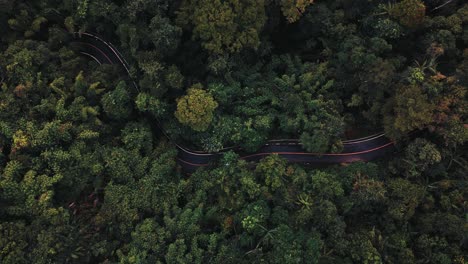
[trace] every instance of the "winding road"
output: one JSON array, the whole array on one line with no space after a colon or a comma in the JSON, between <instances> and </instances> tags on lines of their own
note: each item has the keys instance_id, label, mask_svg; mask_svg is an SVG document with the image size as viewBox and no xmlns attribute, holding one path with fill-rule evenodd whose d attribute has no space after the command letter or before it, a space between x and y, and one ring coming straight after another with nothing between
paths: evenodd
<instances>
[{"instance_id":1,"label":"winding road","mask_svg":"<svg viewBox=\"0 0 468 264\"><path fill-rule=\"evenodd\" d=\"M348 163L359 161L370 161L381 157L392 151L394 147L394 142L387 138L384 133L380 133L366 137L352 140L347 140L343 141L343 151L340 153L316 153L306 152L303 148L299 140L270 140L255 153L242 153L240 149L233 148L244 160L251 161L257 161L271 154L277 154L290 162L317 165ZM73 33L73 45L77 52L89 57L100 64L116 64L122 66L125 71L129 74L129 65L119 51L112 44L93 34L84 32L84 33ZM154 120L160 130L169 140L175 144L178 150L178 159L179 163L184 170L189 173L195 171L197 168L207 166L212 162L216 160L222 155L223 151L215 153L208 153L188 149L176 143L170 136L166 134L158 120ZM133 80L133 85L138 92L139 90L138 86Z\"/></svg>"}]
</instances>

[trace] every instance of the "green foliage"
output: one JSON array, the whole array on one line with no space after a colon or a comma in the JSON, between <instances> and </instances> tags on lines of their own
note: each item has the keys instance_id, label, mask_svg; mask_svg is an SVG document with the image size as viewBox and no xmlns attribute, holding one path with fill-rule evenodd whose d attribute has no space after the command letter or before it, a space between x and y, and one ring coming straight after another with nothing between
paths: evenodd
<instances>
[{"instance_id":1,"label":"green foliage","mask_svg":"<svg viewBox=\"0 0 468 264\"><path fill-rule=\"evenodd\" d=\"M404 0L391 7L389 11L389 15L399 20L399 22L403 25L411 28L419 26L424 20L425 16L426 7L422 1L418 0Z\"/></svg>"},{"instance_id":2,"label":"green foliage","mask_svg":"<svg viewBox=\"0 0 468 264\"><path fill-rule=\"evenodd\" d=\"M83 0L79 2L77 8L77 17L82 20L85 19L88 12L88 8L89 0Z\"/></svg>"},{"instance_id":3,"label":"green foliage","mask_svg":"<svg viewBox=\"0 0 468 264\"><path fill-rule=\"evenodd\" d=\"M259 36L264 24L266 20L264 2L263 0L244 0L240 1L234 0L226 1L214 0L216 1L198 0L184 0L178 14L178 23L185 27L193 27L193 34L194 38L201 39L203 47L209 51L217 54L221 54L227 51L231 53L240 51L245 48L258 48L260 41Z\"/></svg>"},{"instance_id":4,"label":"green foliage","mask_svg":"<svg viewBox=\"0 0 468 264\"><path fill-rule=\"evenodd\" d=\"M151 130L148 126L141 123L128 123L122 131L122 135L121 137L124 144L127 149L132 150L136 150L141 151L144 153L150 153L152 149L152 135Z\"/></svg>"},{"instance_id":5,"label":"green foliage","mask_svg":"<svg viewBox=\"0 0 468 264\"><path fill-rule=\"evenodd\" d=\"M182 30L178 27L172 24L168 18L157 15L152 18L149 26L150 34L149 38L150 38L156 49L161 55L169 55L173 53L177 49L179 40L182 33Z\"/></svg>"},{"instance_id":6,"label":"green foliage","mask_svg":"<svg viewBox=\"0 0 468 264\"><path fill-rule=\"evenodd\" d=\"M305 12L306 8L314 2L314 0L296 0L292 1L286 0L281 0L280 4L281 6L281 10L284 16L285 16L289 23L291 23L295 22L300 19L301 15Z\"/></svg>"},{"instance_id":7,"label":"green foliage","mask_svg":"<svg viewBox=\"0 0 468 264\"><path fill-rule=\"evenodd\" d=\"M403 158L403 162L405 167L404 170L408 177L415 177L420 176L422 172L426 171L432 165L436 164L440 162L442 158L440 153L435 145L423 139L418 138L410 144L406 150L405 157Z\"/></svg>"},{"instance_id":8,"label":"green foliage","mask_svg":"<svg viewBox=\"0 0 468 264\"><path fill-rule=\"evenodd\" d=\"M118 120L122 120L126 119L131 116L132 110L131 99L126 86L125 82L121 81L114 90L107 93L103 96L101 101L102 103L104 112L111 118Z\"/></svg>"},{"instance_id":9,"label":"green foliage","mask_svg":"<svg viewBox=\"0 0 468 264\"><path fill-rule=\"evenodd\" d=\"M38 17L36 18L32 21L32 23L31 28L36 32L40 31L41 27L41 25L47 22L47 19L43 17Z\"/></svg>"},{"instance_id":10,"label":"green foliage","mask_svg":"<svg viewBox=\"0 0 468 264\"><path fill-rule=\"evenodd\" d=\"M198 131L203 131L208 129L213 117L213 111L218 107L218 103L214 100L212 96L204 90L202 88L201 84L196 84L187 90L187 95L177 99L177 110L174 115L181 123L190 126L193 130Z\"/></svg>"},{"instance_id":11,"label":"green foliage","mask_svg":"<svg viewBox=\"0 0 468 264\"><path fill-rule=\"evenodd\" d=\"M72 17L66 17L64 21L64 24L68 31L72 33L75 32L75 23Z\"/></svg>"},{"instance_id":12,"label":"green foliage","mask_svg":"<svg viewBox=\"0 0 468 264\"><path fill-rule=\"evenodd\" d=\"M0 263L390 263L466 263L466 212L467 130L468 36L468 5L462 2L403 0L387 4L380 1L292 1L234 0L36 1L0 1L0 73ZM268 139L298 138L305 149L318 153L341 152L344 136L369 135L382 129L397 140L395 152L380 160L317 168L289 163L278 155L270 155L253 164L242 157L260 149ZM185 145L215 152L231 146L240 146L188 176L180 166L176 148L166 140L146 114L161 120L168 135ZM118 65L100 65L81 55L81 51L103 57L92 45L80 51L68 32L92 31L120 50L131 76ZM139 84L141 92L125 85L133 81ZM272 142L261 151L272 149Z\"/></svg>"},{"instance_id":13,"label":"green foliage","mask_svg":"<svg viewBox=\"0 0 468 264\"><path fill-rule=\"evenodd\" d=\"M166 72L165 80L168 86L174 89L181 89L183 86L184 80L184 76L180 73L179 69L175 66L170 66L172 67L169 67L167 74Z\"/></svg>"},{"instance_id":14,"label":"green foliage","mask_svg":"<svg viewBox=\"0 0 468 264\"><path fill-rule=\"evenodd\" d=\"M327 173L322 172L318 172L312 175L311 186L311 190L314 196L318 197L321 199L331 199L342 196L344 192L341 186L341 183L335 179L335 176Z\"/></svg>"},{"instance_id":15,"label":"green foliage","mask_svg":"<svg viewBox=\"0 0 468 264\"><path fill-rule=\"evenodd\" d=\"M258 64L250 68L239 69L231 75L240 81L225 84L219 83L212 83L207 87L221 107L217 112L219 119L215 119L213 130L214 136L209 139L217 142L221 141L220 146L240 143L247 151L253 151L259 148L266 140L279 132L286 137L301 136L302 142L311 151L324 152L331 149L339 152L340 136L343 130L343 119L340 115L341 102L330 96L329 91L334 86L334 80L327 76L328 64L318 64L304 63L297 57L285 55L283 56L274 56L269 64ZM277 122L280 131L276 131L274 126Z\"/></svg>"},{"instance_id":16,"label":"green foliage","mask_svg":"<svg viewBox=\"0 0 468 264\"><path fill-rule=\"evenodd\" d=\"M388 108L392 107L393 109L388 112L384 112L385 117L384 118L385 129L387 134L392 137L398 137L415 129L420 129L429 124L433 118L434 105L429 101L427 95L423 93L420 87L413 85L405 86L399 87L394 98L387 105Z\"/></svg>"},{"instance_id":17,"label":"green foliage","mask_svg":"<svg viewBox=\"0 0 468 264\"><path fill-rule=\"evenodd\" d=\"M273 191L281 187L283 187L285 179L286 161L277 155L270 155L261 161L256 167L256 172L261 174L266 175L265 184L270 187L272 191Z\"/></svg>"},{"instance_id":18,"label":"green foliage","mask_svg":"<svg viewBox=\"0 0 468 264\"><path fill-rule=\"evenodd\" d=\"M400 25L392 20L387 18L383 19L379 19L373 26L375 30L376 30L379 37L391 39L397 39L403 35L402 29Z\"/></svg>"},{"instance_id":19,"label":"green foliage","mask_svg":"<svg viewBox=\"0 0 468 264\"><path fill-rule=\"evenodd\" d=\"M146 93L139 93L136 98L135 101L136 107L139 111L144 112L148 112L157 117L161 117L166 111L166 105L162 102L153 96L150 95Z\"/></svg>"},{"instance_id":20,"label":"green foliage","mask_svg":"<svg viewBox=\"0 0 468 264\"><path fill-rule=\"evenodd\" d=\"M303 231L296 232L286 225L281 225L276 228L274 233L270 239L271 246L274 250L265 256L265 260L271 263L296 263L300 262L319 263L320 254L319 249L321 244L320 238L315 233L306 233Z\"/></svg>"},{"instance_id":21,"label":"green foliage","mask_svg":"<svg viewBox=\"0 0 468 264\"><path fill-rule=\"evenodd\" d=\"M411 84L415 85L421 83L425 80L425 75L423 71L419 68L412 68L410 71L410 73L409 80Z\"/></svg>"},{"instance_id":22,"label":"green foliage","mask_svg":"<svg viewBox=\"0 0 468 264\"><path fill-rule=\"evenodd\" d=\"M369 264L379 264L383 263L382 258L372 242L377 238L379 240L382 238L376 234L374 230L368 232L362 231L351 235L350 239L352 240L350 247L351 248L350 255L353 260L359 262Z\"/></svg>"},{"instance_id":23,"label":"green foliage","mask_svg":"<svg viewBox=\"0 0 468 264\"><path fill-rule=\"evenodd\" d=\"M414 215L416 207L418 206L421 200L422 196L424 192L423 187L411 183L407 180L401 179L393 179L388 182L389 195L390 199L388 212L390 216L394 219L398 221L405 221L409 219Z\"/></svg>"},{"instance_id":24,"label":"green foliage","mask_svg":"<svg viewBox=\"0 0 468 264\"><path fill-rule=\"evenodd\" d=\"M0 259L4 263L12 264L15 263L27 263L27 260L24 251L28 245L26 241L25 224L21 222L3 222L0 225L0 233L2 234L1 238L0 243L2 250L0 254Z\"/></svg>"},{"instance_id":25,"label":"green foliage","mask_svg":"<svg viewBox=\"0 0 468 264\"><path fill-rule=\"evenodd\" d=\"M8 24L13 30L20 31L25 31L28 29L31 22L31 19L30 15L27 10L21 9L19 13L15 14L15 18L14 19L10 19L8 20Z\"/></svg>"}]
</instances>

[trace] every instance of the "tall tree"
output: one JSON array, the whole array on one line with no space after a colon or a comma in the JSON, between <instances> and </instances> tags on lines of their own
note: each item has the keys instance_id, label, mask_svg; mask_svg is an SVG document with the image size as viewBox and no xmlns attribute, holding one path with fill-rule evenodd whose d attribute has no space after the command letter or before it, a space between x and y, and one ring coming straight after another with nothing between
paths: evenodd
<instances>
[{"instance_id":1,"label":"tall tree","mask_svg":"<svg viewBox=\"0 0 468 264\"><path fill-rule=\"evenodd\" d=\"M177 109L175 113L175 117L183 124L190 126L193 130L198 131L203 131L207 129L211 123L213 116L213 112L218 106L218 104L209 93L202 89L203 88L201 84L196 84L187 90L187 94L181 98L177 99Z\"/></svg>"},{"instance_id":2,"label":"tall tree","mask_svg":"<svg viewBox=\"0 0 468 264\"><path fill-rule=\"evenodd\" d=\"M117 120L123 120L127 118L131 115L133 107L132 108L132 103L129 92L127 91L127 87L124 81L121 81L114 90L107 93L102 97L101 104L102 102L104 112L110 117Z\"/></svg>"},{"instance_id":3,"label":"tall tree","mask_svg":"<svg viewBox=\"0 0 468 264\"><path fill-rule=\"evenodd\" d=\"M394 98L387 103L387 109L390 108L390 111L384 113L384 119L385 131L392 137L398 137L415 129L420 129L432 122L433 116L434 105L428 100L428 96L423 92L421 88L416 85L410 85L408 86L400 86L397 90Z\"/></svg>"},{"instance_id":4,"label":"tall tree","mask_svg":"<svg viewBox=\"0 0 468 264\"><path fill-rule=\"evenodd\" d=\"M202 41L202 46L209 51L213 53L218 54L238 52L244 48L252 48L256 49L260 43L260 33L266 20L264 0L231 0L227 1L215 0L184 0L178 14L178 23L182 26L188 28L193 28L193 37Z\"/></svg>"},{"instance_id":5,"label":"tall tree","mask_svg":"<svg viewBox=\"0 0 468 264\"><path fill-rule=\"evenodd\" d=\"M284 16L285 16L289 23L291 23L295 22L300 19L300 18L305 11L308 6L312 4L315 0L280 0L281 9Z\"/></svg>"}]
</instances>

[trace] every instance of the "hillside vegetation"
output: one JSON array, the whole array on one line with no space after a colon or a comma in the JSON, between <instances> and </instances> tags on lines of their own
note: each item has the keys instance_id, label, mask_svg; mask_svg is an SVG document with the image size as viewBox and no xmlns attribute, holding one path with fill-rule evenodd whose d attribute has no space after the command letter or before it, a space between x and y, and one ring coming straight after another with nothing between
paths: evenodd
<instances>
[{"instance_id":1,"label":"hillside vegetation","mask_svg":"<svg viewBox=\"0 0 468 264\"><path fill-rule=\"evenodd\" d=\"M468 121L468 3L460 0L117 0L0 0L0 264L60 263L235 263L307 263L334 264L371 263L464 264L468 262ZM188 175L177 162L177 149L154 124L153 119L161 120L164 131L180 144L202 151L215 152L234 145L252 153L271 139L297 138L309 152L338 153L343 149L343 140L384 131L396 144L395 152L384 159L318 168L290 163L275 154L249 164L233 151L226 152L218 162ZM72 32L92 32L113 43L128 62L130 76L118 65L100 64L77 51ZM134 89L133 79L141 89Z\"/></svg>"}]
</instances>

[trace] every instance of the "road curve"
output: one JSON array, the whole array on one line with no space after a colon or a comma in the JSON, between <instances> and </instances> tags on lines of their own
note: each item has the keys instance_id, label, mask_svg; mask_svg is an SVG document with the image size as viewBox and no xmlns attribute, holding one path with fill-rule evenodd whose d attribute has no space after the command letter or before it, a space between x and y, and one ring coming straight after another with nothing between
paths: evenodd
<instances>
[{"instance_id":1,"label":"road curve","mask_svg":"<svg viewBox=\"0 0 468 264\"><path fill-rule=\"evenodd\" d=\"M305 151L298 139L291 139L273 140L269 141L255 153L243 153L239 148L228 148L216 153L207 153L188 149L176 143L170 136L166 134L158 120L153 120L159 129L169 140L175 144L178 150L178 161L181 166L186 172L191 173L200 167L204 167L221 157L222 153L229 150L234 150L240 155L241 159L248 161L257 161L271 154L277 154L290 162L317 165L348 163L359 161L370 161L381 157L392 151L394 147L394 142L387 138L384 133L380 133L357 139L343 141L343 151L340 153L314 153ZM93 59L100 64L116 64L122 66L125 71L129 74L129 65L125 60L121 53L110 43L95 35L90 33L82 32L84 33L74 33L73 38L72 47L78 52ZM134 88L139 91L138 85L133 81Z\"/></svg>"}]
</instances>

